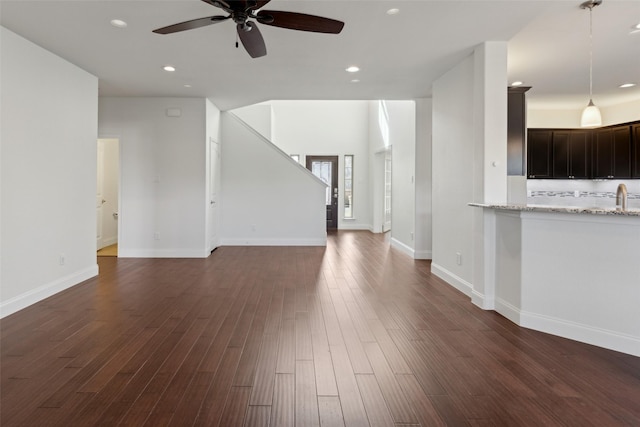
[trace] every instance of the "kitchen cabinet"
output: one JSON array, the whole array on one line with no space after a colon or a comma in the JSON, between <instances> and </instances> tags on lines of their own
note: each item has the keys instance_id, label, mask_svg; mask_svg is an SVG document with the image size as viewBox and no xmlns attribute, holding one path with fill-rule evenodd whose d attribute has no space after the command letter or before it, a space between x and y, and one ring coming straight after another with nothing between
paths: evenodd
<instances>
[{"instance_id":1,"label":"kitchen cabinet","mask_svg":"<svg viewBox=\"0 0 640 427\"><path fill-rule=\"evenodd\" d=\"M551 130L537 129L529 129L527 136L527 174L528 178L552 178L552 138L553 134Z\"/></svg>"},{"instance_id":2,"label":"kitchen cabinet","mask_svg":"<svg viewBox=\"0 0 640 427\"><path fill-rule=\"evenodd\" d=\"M593 145L593 178L631 178L631 127L627 125L615 127L598 129L594 130Z\"/></svg>"},{"instance_id":3,"label":"kitchen cabinet","mask_svg":"<svg viewBox=\"0 0 640 427\"><path fill-rule=\"evenodd\" d=\"M535 179L640 179L640 121L592 129L551 129L531 128L527 130L527 178Z\"/></svg>"},{"instance_id":4,"label":"kitchen cabinet","mask_svg":"<svg viewBox=\"0 0 640 427\"><path fill-rule=\"evenodd\" d=\"M590 177L590 163L591 159L590 150L590 134L588 131L576 130L565 130L563 131L553 131L553 154L553 170L552 174L553 178L563 179L586 179Z\"/></svg>"},{"instance_id":5,"label":"kitchen cabinet","mask_svg":"<svg viewBox=\"0 0 640 427\"><path fill-rule=\"evenodd\" d=\"M631 165L632 171L632 178L640 178L640 124L635 124L631 126L632 132L632 140L633 140L631 149L632 159Z\"/></svg>"}]
</instances>

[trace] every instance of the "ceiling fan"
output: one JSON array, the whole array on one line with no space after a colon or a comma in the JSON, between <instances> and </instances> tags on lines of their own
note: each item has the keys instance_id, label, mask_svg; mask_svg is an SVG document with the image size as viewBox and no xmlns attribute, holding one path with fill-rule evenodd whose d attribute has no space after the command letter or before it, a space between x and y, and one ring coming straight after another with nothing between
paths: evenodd
<instances>
[{"instance_id":1,"label":"ceiling fan","mask_svg":"<svg viewBox=\"0 0 640 427\"><path fill-rule=\"evenodd\" d=\"M218 15L191 20L152 30L158 34L168 34L207 26L231 19L236 23L238 36L244 47L252 58L256 58L266 55L266 48L264 40L255 22L249 20L252 19L261 24L301 31L336 34L340 33L344 26L344 22L318 16L293 12L269 10L259 10L271 0L201 0L206 3L224 10L229 16L222 16Z\"/></svg>"}]
</instances>

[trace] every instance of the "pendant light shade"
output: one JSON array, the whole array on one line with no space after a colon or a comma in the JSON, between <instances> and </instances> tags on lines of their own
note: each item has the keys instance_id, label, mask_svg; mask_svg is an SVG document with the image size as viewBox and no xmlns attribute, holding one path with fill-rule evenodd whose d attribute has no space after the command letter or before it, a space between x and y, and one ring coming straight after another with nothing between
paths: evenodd
<instances>
[{"instance_id":1,"label":"pendant light shade","mask_svg":"<svg viewBox=\"0 0 640 427\"><path fill-rule=\"evenodd\" d=\"M589 9L590 24L589 29L589 39L590 43L589 58L589 103L582 112L581 123L581 127L595 127L603 125L600 111L598 107L594 105L592 98L593 76L593 42L592 19L592 11L594 7L601 4L603 0L587 0L579 6L584 9Z\"/></svg>"},{"instance_id":2,"label":"pendant light shade","mask_svg":"<svg viewBox=\"0 0 640 427\"><path fill-rule=\"evenodd\" d=\"M602 120L600 111L598 107L594 105L592 100L590 98L589 104L585 108L582 113L581 120L581 127L596 127L602 125Z\"/></svg>"}]
</instances>

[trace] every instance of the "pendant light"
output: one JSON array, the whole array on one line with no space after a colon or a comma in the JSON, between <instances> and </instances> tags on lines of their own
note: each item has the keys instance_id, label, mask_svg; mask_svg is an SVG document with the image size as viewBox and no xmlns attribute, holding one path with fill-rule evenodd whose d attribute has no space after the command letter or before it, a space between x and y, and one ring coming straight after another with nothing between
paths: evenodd
<instances>
[{"instance_id":1,"label":"pendant light","mask_svg":"<svg viewBox=\"0 0 640 427\"><path fill-rule=\"evenodd\" d=\"M590 17L589 26L589 40L590 44L589 57L589 94L590 98L587 107L583 110L581 120L581 127L595 127L603 125L600 111L598 107L594 105L592 98L593 76L593 43L592 20L592 11L594 7L601 4L603 0L587 0L579 6L583 9L589 9L589 19Z\"/></svg>"}]
</instances>

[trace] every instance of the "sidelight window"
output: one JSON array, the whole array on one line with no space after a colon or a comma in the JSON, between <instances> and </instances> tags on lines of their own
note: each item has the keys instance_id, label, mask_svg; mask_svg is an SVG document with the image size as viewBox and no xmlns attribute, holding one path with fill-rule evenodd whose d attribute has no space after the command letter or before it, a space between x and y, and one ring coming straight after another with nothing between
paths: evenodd
<instances>
[{"instance_id":1,"label":"sidelight window","mask_svg":"<svg viewBox=\"0 0 640 427\"><path fill-rule=\"evenodd\" d=\"M345 155L344 158L344 218L353 218L353 167L354 155Z\"/></svg>"}]
</instances>

